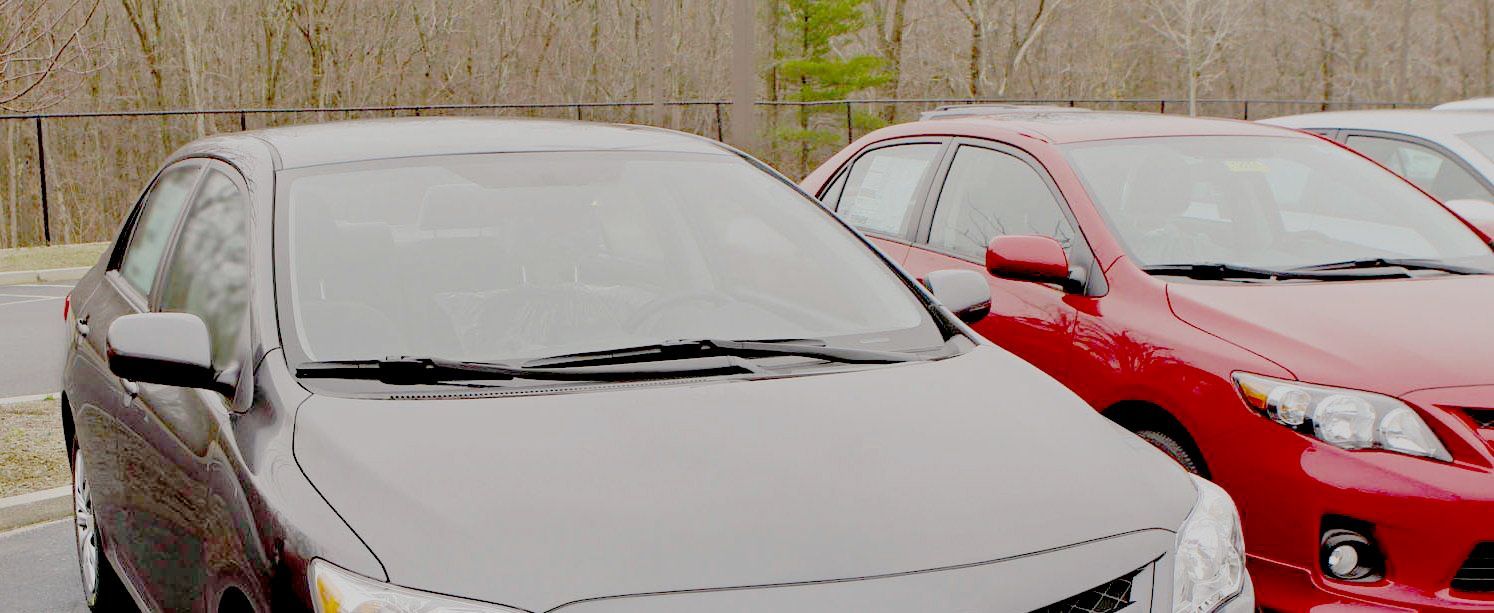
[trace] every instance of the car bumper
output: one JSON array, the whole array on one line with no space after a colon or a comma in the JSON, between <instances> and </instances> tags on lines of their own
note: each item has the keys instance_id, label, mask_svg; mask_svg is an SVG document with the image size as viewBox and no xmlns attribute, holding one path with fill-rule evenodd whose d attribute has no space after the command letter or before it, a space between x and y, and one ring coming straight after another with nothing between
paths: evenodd
<instances>
[{"instance_id":1,"label":"car bumper","mask_svg":"<svg viewBox=\"0 0 1494 613\"><path fill-rule=\"evenodd\" d=\"M1451 464L1384 452L1349 452L1307 441L1299 452L1258 459L1254 466L1256 484L1242 486L1236 498L1241 504L1251 556L1250 569L1256 583L1261 607L1268 611L1494 611L1494 592L1454 591L1451 583L1478 544L1494 541L1494 471L1481 460ZM1386 561L1384 579L1367 583L1339 581L1325 576L1318 562L1319 544L1326 518L1348 518L1366 524Z\"/></svg>"}]
</instances>

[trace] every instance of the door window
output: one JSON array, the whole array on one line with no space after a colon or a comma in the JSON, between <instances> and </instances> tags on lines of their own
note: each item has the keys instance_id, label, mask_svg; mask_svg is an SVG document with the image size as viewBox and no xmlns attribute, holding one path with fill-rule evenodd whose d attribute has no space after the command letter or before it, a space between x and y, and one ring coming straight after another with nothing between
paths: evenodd
<instances>
[{"instance_id":1,"label":"door window","mask_svg":"<svg viewBox=\"0 0 1494 613\"><path fill-rule=\"evenodd\" d=\"M957 151L938 199L929 238L931 246L971 259L983 260L990 238L1003 235L1040 235L1055 238L1067 252L1071 250L1075 232L1048 185L1033 167L1015 156L982 147L961 146Z\"/></svg>"},{"instance_id":2,"label":"door window","mask_svg":"<svg viewBox=\"0 0 1494 613\"><path fill-rule=\"evenodd\" d=\"M128 246L121 263L121 273L127 282L142 294L149 294L166 247L184 204L201 169L196 164L171 167L163 172L145 196L143 209L132 230Z\"/></svg>"},{"instance_id":3,"label":"door window","mask_svg":"<svg viewBox=\"0 0 1494 613\"><path fill-rule=\"evenodd\" d=\"M1372 136L1352 135L1345 140L1347 145L1409 180L1441 201L1461 199L1494 200L1489 191L1470 173L1448 156L1430 147L1402 140Z\"/></svg>"},{"instance_id":4,"label":"door window","mask_svg":"<svg viewBox=\"0 0 1494 613\"><path fill-rule=\"evenodd\" d=\"M939 144L923 143L890 146L871 151L860 157L851 169L844 188L838 199L837 212L846 221L862 229L886 235L900 236L908 233L919 186L933 165L941 147Z\"/></svg>"},{"instance_id":5,"label":"door window","mask_svg":"<svg viewBox=\"0 0 1494 613\"><path fill-rule=\"evenodd\" d=\"M231 364L248 305L249 283L249 243L245 199L237 186L228 176L217 170L210 170L192 204L164 278L160 300L160 310L196 314L206 323L212 343L213 365L221 369Z\"/></svg>"}]
</instances>

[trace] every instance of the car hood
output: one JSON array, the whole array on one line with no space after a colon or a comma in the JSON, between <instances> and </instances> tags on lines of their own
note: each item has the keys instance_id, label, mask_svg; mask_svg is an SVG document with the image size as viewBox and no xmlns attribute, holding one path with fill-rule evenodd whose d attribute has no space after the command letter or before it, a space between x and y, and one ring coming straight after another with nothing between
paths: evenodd
<instances>
[{"instance_id":1,"label":"car hood","mask_svg":"<svg viewBox=\"0 0 1494 613\"><path fill-rule=\"evenodd\" d=\"M393 583L538 611L581 600L659 592L824 581L912 572L1004 559L1146 529L1176 529L1197 495L1188 479L1170 460L1100 416L1060 384L1002 350L984 345L957 358L791 378L605 386L578 393L454 399L357 399L315 395L298 410L294 453L311 481L379 558ZM1134 570L1134 560L1100 560L1105 575Z\"/></svg>"},{"instance_id":2,"label":"car hood","mask_svg":"<svg viewBox=\"0 0 1494 613\"><path fill-rule=\"evenodd\" d=\"M1279 364L1304 381L1374 391L1397 396L1420 389L1494 383L1494 374L1486 366L1494 340L1494 323L1489 314L1494 304L1494 276L1450 276L1405 280L1257 284L1169 282L1168 295L1173 312L1184 321Z\"/></svg>"}]
</instances>

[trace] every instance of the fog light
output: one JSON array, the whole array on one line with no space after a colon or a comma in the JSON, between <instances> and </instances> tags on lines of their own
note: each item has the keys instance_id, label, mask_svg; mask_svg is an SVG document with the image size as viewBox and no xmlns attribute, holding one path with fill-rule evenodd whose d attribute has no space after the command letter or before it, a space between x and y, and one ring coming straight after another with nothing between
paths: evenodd
<instances>
[{"instance_id":1,"label":"fog light","mask_svg":"<svg viewBox=\"0 0 1494 613\"><path fill-rule=\"evenodd\" d=\"M1335 576L1340 578L1350 576L1359 566L1359 554L1353 545L1344 544L1333 548L1329 553L1328 562L1328 571Z\"/></svg>"},{"instance_id":2,"label":"fog light","mask_svg":"<svg viewBox=\"0 0 1494 613\"><path fill-rule=\"evenodd\" d=\"M1341 529L1330 529L1323 534L1321 546L1321 564L1323 572L1330 578L1344 581L1363 582L1379 580L1384 575L1383 558L1375 544L1365 535L1353 530Z\"/></svg>"}]
</instances>

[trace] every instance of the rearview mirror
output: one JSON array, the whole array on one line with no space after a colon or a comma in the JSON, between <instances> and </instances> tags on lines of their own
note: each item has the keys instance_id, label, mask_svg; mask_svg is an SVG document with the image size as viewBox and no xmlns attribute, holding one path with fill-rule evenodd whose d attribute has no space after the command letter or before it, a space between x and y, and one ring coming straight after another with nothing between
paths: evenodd
<instances>
[{"instance_id":1,"label":"rearview mirror","mask_svg":"<svg viewBox=\"0 0 1494 613\"><path fill-rule=\"evenodd\" d=\"M976 271L960 269L950 269L930 272L924 279L924 283L936 299L960 319L968 324L978 322L989 314L991 306L991 294L990 287L984 277Z\"/></svg>"},{"instance_id":2,"label":"rearview mirror","mask_svg":"<svg viewBox=\"0 0 1494 613\"><path fill-rule=\"evenodd\" d=\"M991 239L986 252L986 268L993 276L1010 279L1063 285L1067 291L1073 283L1066 254L1058 241L1050 237L1034 235L1018 235L1014 236L998 236Z\"/></svg>"},{"instance_id":3,"label":"rearview mirror","mask_svg":"<svg viewBox=\"0 0 1494 613\"><path fill-rule=\"evenodd\" d=\"M1486 241L1494 239L1494 203L1480 200L1464 199L1450 200L1444 203L1446 207L1482 233Z\"/></svg>"},{"instance_id":4,"label":"rearview mirror","mask_svg":"<svg viewBox=\"0 0 1494 613\"><path fill-rule=\"evenodd\" d=\"M226 393L224 385L215 380L215 374L211 361L211 340L205 324L198 316L186 313L146 313L120 316L110 325L107 335L107 358L110 369L115 375L128 380L181 387L210 389Z\"/></svg>"}]
</instances>

